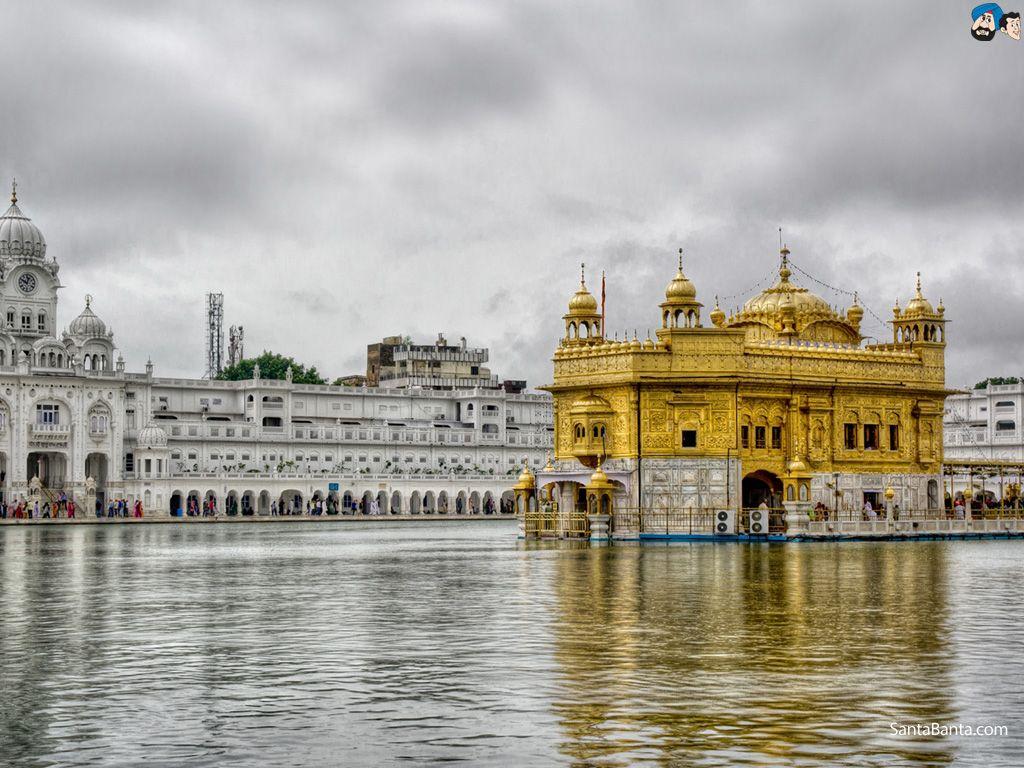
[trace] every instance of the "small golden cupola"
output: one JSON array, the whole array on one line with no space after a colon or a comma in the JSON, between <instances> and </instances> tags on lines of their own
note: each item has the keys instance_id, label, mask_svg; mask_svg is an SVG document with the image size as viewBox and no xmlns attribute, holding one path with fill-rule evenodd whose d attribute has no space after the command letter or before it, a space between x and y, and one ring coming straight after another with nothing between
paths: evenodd
<instances>
[{"instance_id":1,"label":"small golden cupola","mask_svg":"<svg viewBox=\"0 0 1024 768\"><path fill-rule=\"evenodd\" d=\"M859 297L857 292L854 292L853 303L848 309L846 314L848 322L859 333L864 314L864 310L859 304Z\"/></svg>"},{"instance_id":2,"label":"small golden cupola","mask_svg":"<svg viewBox=\"0 0 1024 768\"><path fill-rule=\"evenodd\" d=\"M563 343L569 345L589 344L603 340L602 316L599 310L597 301L587 288L585 282L585 265L581 264L581 279L580 286L569 302L568 313L563 316L565 323L565 336Z\"/></svg>"},{"instance_id":3,"label":"small golden cupola","mask_svg":"<svg viewBox=\"0 0 1024 768\"><path fill-rule=\"evenodd\" d=\"M937 309L922 295L920 271L917 275L915 296L908 302L905 308L901 310L897 301L893 309L893 323L894 343L901 344L925 343L934 344L945 344L945 308L940 301Z\"/></svg>"},{"instance_id":4,"label":"small golden cupola","mask_svg":"<svg viewBox=\"0 0 1024 768\"><path fill-rule=\"evenodd\" d=\"M701 327L700 311L703 305L696 298L696 289L692 282L684 275L682 268L682 249L679 248L678 272L666 288L666 299L660 306L662 313L663 329L694 328Z\"/></svg>"},{"instance_id":5,"label":"small golden cupola","mask_svg":"<svg viewBox=\"0 0 1024 768\"><path fill-rule=\"evenodd\" d=\"M726 316L725 312L720 308L718 295L715 296L715 306L710 314L710 318L713 324L717 327L723 327Z\"/></svg>"}]
</instances>

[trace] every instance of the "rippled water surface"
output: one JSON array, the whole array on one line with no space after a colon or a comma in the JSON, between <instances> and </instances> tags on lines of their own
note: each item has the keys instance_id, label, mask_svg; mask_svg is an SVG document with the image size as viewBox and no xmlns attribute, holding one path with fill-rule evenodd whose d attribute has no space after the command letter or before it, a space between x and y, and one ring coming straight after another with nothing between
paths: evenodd
<instances>
[{"instance_id":1,"label":"rippled water surface","mask_svg":"<svg viewBox=\"0 0 1024 768\"><path fill-rule=\"evenodd\" d=\"M513 522L395 525L273 524L22 527L0 529L0 765L357 766L461 762L466 765L879 765L1022 765L1024 755L1024 542L948 542L875 544L530 546L516 541ZM889 724L931 723L1006 726L1006 736L896 736Z\"/></svg>"}]
</instances>

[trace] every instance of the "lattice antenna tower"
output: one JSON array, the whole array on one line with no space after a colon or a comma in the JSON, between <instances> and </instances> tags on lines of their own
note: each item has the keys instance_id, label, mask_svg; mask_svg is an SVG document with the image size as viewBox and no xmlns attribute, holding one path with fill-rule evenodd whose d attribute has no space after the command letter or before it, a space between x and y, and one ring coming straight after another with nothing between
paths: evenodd
<instances>
[{"instance_id":1,"label":"lattice antenna tower","mask_svg":"<svg viewBox=\"0 0 1024 768\"><path fill-rule=\"evenodd\" d=\"M206 367L205 378L212 379L223 370L224 339L223 334L223 293L206 293L207 310L206 345Z\"/></svg>"}]
</instances>

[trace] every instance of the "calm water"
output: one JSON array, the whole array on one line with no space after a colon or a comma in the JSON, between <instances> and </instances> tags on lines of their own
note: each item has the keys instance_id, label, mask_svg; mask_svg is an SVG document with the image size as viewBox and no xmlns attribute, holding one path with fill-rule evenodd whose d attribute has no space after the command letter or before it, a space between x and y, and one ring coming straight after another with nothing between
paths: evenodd
<instances>
[{"instance_id":1,"label":"calm water","mask_svg":"<svg viewBox=\"0 0 1024 768\"><path fill-rule=\"evenodd\" d=\"M1006 766L1024 764L1024 542L850 544L617 546L601 549L517 544L512 522L378 527L328 524L34 527L0 529L0 765L295 766L415 765L448 762L476 765L953 765ZM1008 735L988 737L895 737L890 722L1007 726Z\"/></svg>"}]
</instances>

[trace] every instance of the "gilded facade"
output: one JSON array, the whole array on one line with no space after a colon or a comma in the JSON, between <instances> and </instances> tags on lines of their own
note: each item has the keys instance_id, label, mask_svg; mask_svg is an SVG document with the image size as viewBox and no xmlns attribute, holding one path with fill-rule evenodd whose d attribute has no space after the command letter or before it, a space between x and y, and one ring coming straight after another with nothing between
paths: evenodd
<instances>
[{"instance_id":1,"label":"gilded facade","mask_svg":"<svg viewBox=\"0 0 1024 768\"><path fill-rule=\"evenodd\" d=\"M564 316L565 333L554 355L554 374L555 456L536 481L562 509L585 507L589 476L599 465L615 488L615 505L621 509L744 509L766 504L800 520L818 502L831 509L859 510L867 500L877 507L894 500L904 509L934 509L940 506L946 317L941 301L936 307L922 295L919 275L915 293L906 307L893 307L891 339L885 343L867 343L860 330L864 311L857 298L842 312L793 281L785 247L776 282L729 315L715 303L706 321L695 287L679 267L659 307L660 328L654 338L613 341L605 337L601 312L583 279Z\"/></svg>"}]
</instances>

